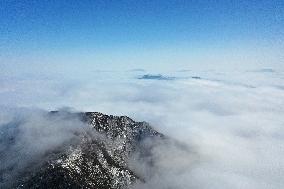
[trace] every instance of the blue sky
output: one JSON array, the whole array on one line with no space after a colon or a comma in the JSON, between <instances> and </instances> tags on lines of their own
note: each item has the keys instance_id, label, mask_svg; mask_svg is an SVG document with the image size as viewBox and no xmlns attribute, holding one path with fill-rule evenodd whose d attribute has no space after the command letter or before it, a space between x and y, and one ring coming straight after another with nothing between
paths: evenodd
<instances>
[{"instance_id":1,"label":"blue sky","mask_svg":"<svg viewBox=\"0 0 284 189\"><path fill-rule=\"evenodd\" d=\"M139 68L160 69L189 68L193 67L212 68L223 66L231 68L238 67L270 67L282 68L283 60L284 2L280 0L261 1L207 1L183 0L165 1L161 0L147 1L134 0L122 1L99 0L93 1L14 1L2 0L0 4L0 39L1 63L5 70L13 70L16 64L19 69L32 72L45 66L47 70L59 69L69 66L75 69L79 66L85 67L109 69Z\"/></svg>"}]
</instances>

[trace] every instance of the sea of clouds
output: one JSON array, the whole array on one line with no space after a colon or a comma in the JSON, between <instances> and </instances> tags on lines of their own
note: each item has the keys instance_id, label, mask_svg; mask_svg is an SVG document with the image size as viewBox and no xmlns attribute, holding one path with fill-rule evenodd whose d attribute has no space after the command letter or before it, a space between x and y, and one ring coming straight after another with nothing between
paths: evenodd
<instances>
[{"instance_id":1,"label":"sea of clouds","mask_svg":"<svg viewBox=\"0 0 284 189\"><path fill-rule=\"evenodd\" d=\"M258 70L236 71L223 72L214 70L199 71L189 70L183 70L161 73L149 73L143 70L117 71L95 71L84 78L53 77L33 75L21 77L10 77L0 78L0 128L2 129L19 115L17 109L21 111L26 108L52 110L67 106L79 111L99 111L107 114L122 115L127 115L138 121L147 121L157 130L178 141L187 147L177 146L173 143L166 144L157 142L152 149L155 163L154 168L148 167L144 161L131 162L134 169L141 175L145 177L146 183L139 183L135 188L139 189L144 188L209 189L219 189L223 188L240 189L278 189L284 187L284 72L270 69L262 69ZM140 79L146 74L156 74L168 79ZM68 140L77 127L72 125L70 134L61 140ZM64 134L63 129L55 127L54 131ZM45 120L38 129L46 127L46 123L51 124ZM30 126L37 121L42 119L32 118ZM46 139L51 141L50 147L55 147L54 140ZM30 119L23 129L29 128ZM51 130L42 129L47 133ZM13 108L13 113L7 110ZM49 146L48 142L43 144Z\"/></svg>"}]
</instances>

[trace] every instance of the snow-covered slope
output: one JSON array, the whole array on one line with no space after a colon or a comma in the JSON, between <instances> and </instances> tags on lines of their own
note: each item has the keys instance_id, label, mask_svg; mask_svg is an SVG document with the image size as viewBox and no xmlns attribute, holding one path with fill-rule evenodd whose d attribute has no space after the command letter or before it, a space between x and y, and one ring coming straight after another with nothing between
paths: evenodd
<instances>
[{"instance_id":1,"label":"snow-covered slope","mask_svg":"<svg viewBox=\"0 0 284 189\"><path fill-rule=\"evenodd\" d=\"M71 116L79 116L81 120L89 125L91 129L86 131L82 134L78 134L78 138L72 142L63 145L59 148L49 151L42 160L38 161L17 175L17 180L12 187L21 188L97 188L101 189L112 188L128 188L138 181L143 182L142 178L129 168L128 164L128 160L131 154L136 151L144 152L148 151L140 145L143 140L147 138L164 138L163 135L151 128L147 122L136 122L125 116L118 116L106 115L97 112L77 113L68 113L64 112L66 119ZM52 117L62 116L61 112L52 112L48 115Z\"/></svg>"}]
</instances>

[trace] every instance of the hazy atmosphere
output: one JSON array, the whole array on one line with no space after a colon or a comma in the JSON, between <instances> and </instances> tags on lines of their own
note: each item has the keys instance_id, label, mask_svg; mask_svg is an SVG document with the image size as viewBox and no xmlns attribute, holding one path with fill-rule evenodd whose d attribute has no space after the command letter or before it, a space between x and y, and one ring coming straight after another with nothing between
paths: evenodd
<instances>
[{"instance_id":1,"label":"hazy atmosphere","mask_svg":"<svg viewBox=\"0 0 284 189\"><path fill-rule=\"evenodd\" d=\"M228 189L282 189L284 185L284 2L279 0L265 1L178 1L131 1L44 1L9 1L5 0L0 3L0 161L6 163L0 164L0 186L11 182L16 173L27 169L30 162L55 149L80 139L80 133L90 133L90 128L76 117L67 117L64 113L55 119L46 116L46 112L57 110L75 112L95 111L110 115L128 116L137 121L146 121L157 131L172 139L172 142L150 141L145 140L143 145L148 146L152 154L153 166L149 166L147 161L134 152L127 161L132 171L145 179L130 186L135 189ZM91 137L100 137L95 130Z\"/></svg>"}]
</instances>

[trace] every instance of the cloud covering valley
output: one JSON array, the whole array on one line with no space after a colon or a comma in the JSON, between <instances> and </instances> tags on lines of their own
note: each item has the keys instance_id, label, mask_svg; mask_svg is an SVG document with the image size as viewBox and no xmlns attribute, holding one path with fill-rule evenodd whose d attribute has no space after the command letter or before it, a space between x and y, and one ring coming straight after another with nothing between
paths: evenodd
<instances>
[{"instance_id":1,"label":"cloud covering valley","mask_svg":"<svg viewBox=\"0 0 284 189\"><path fill-rule=\"evenodd\" d=\"M78 111L98 111L109 114L120 115L126 115L138 121L147 121L156 129L187 146L186 148L177 147L176 144L152 144L155 164L152 175L147 177L148 167L141 162L132 162L134 168L147 178L147 182L138 184L135 188L155 188L159 185L161 189L167 188L186 189L190 188L199 189L209 188L213 189L228 188L236 189L241 188L274 189L283 188L284 162L284 81L283 72L259 71L234 72L202 71L198 72L188 71L180 72L161 73L175 79L167 80L137 79L137 72L98 72L85 80L51 79L42 79L38 76L33 77L22 80L18 78L8 79L1 78L0 89L0 99L1 111L0 118L1 130L14 119L12 115L19 116L16 112L11 113L6 111L12 107L18 109L29 107L51 110L66 106L74 108ZM52 121L42 121L41 116L36 116L22 128L33 127L34 131L42 133L41 141L46 141L49 149L57 145L58 139L51 138L45 125L53 125ZM64 122L63 126L55 129L66 132L67 138L71 137L65 127L68 122ZM20 142L20 145L31 145L30 141ZM77 126L72 125L71 130L80 128L79 122ZM39 147L44 150L47 146Z\"/></svg>"}]
</instances>

